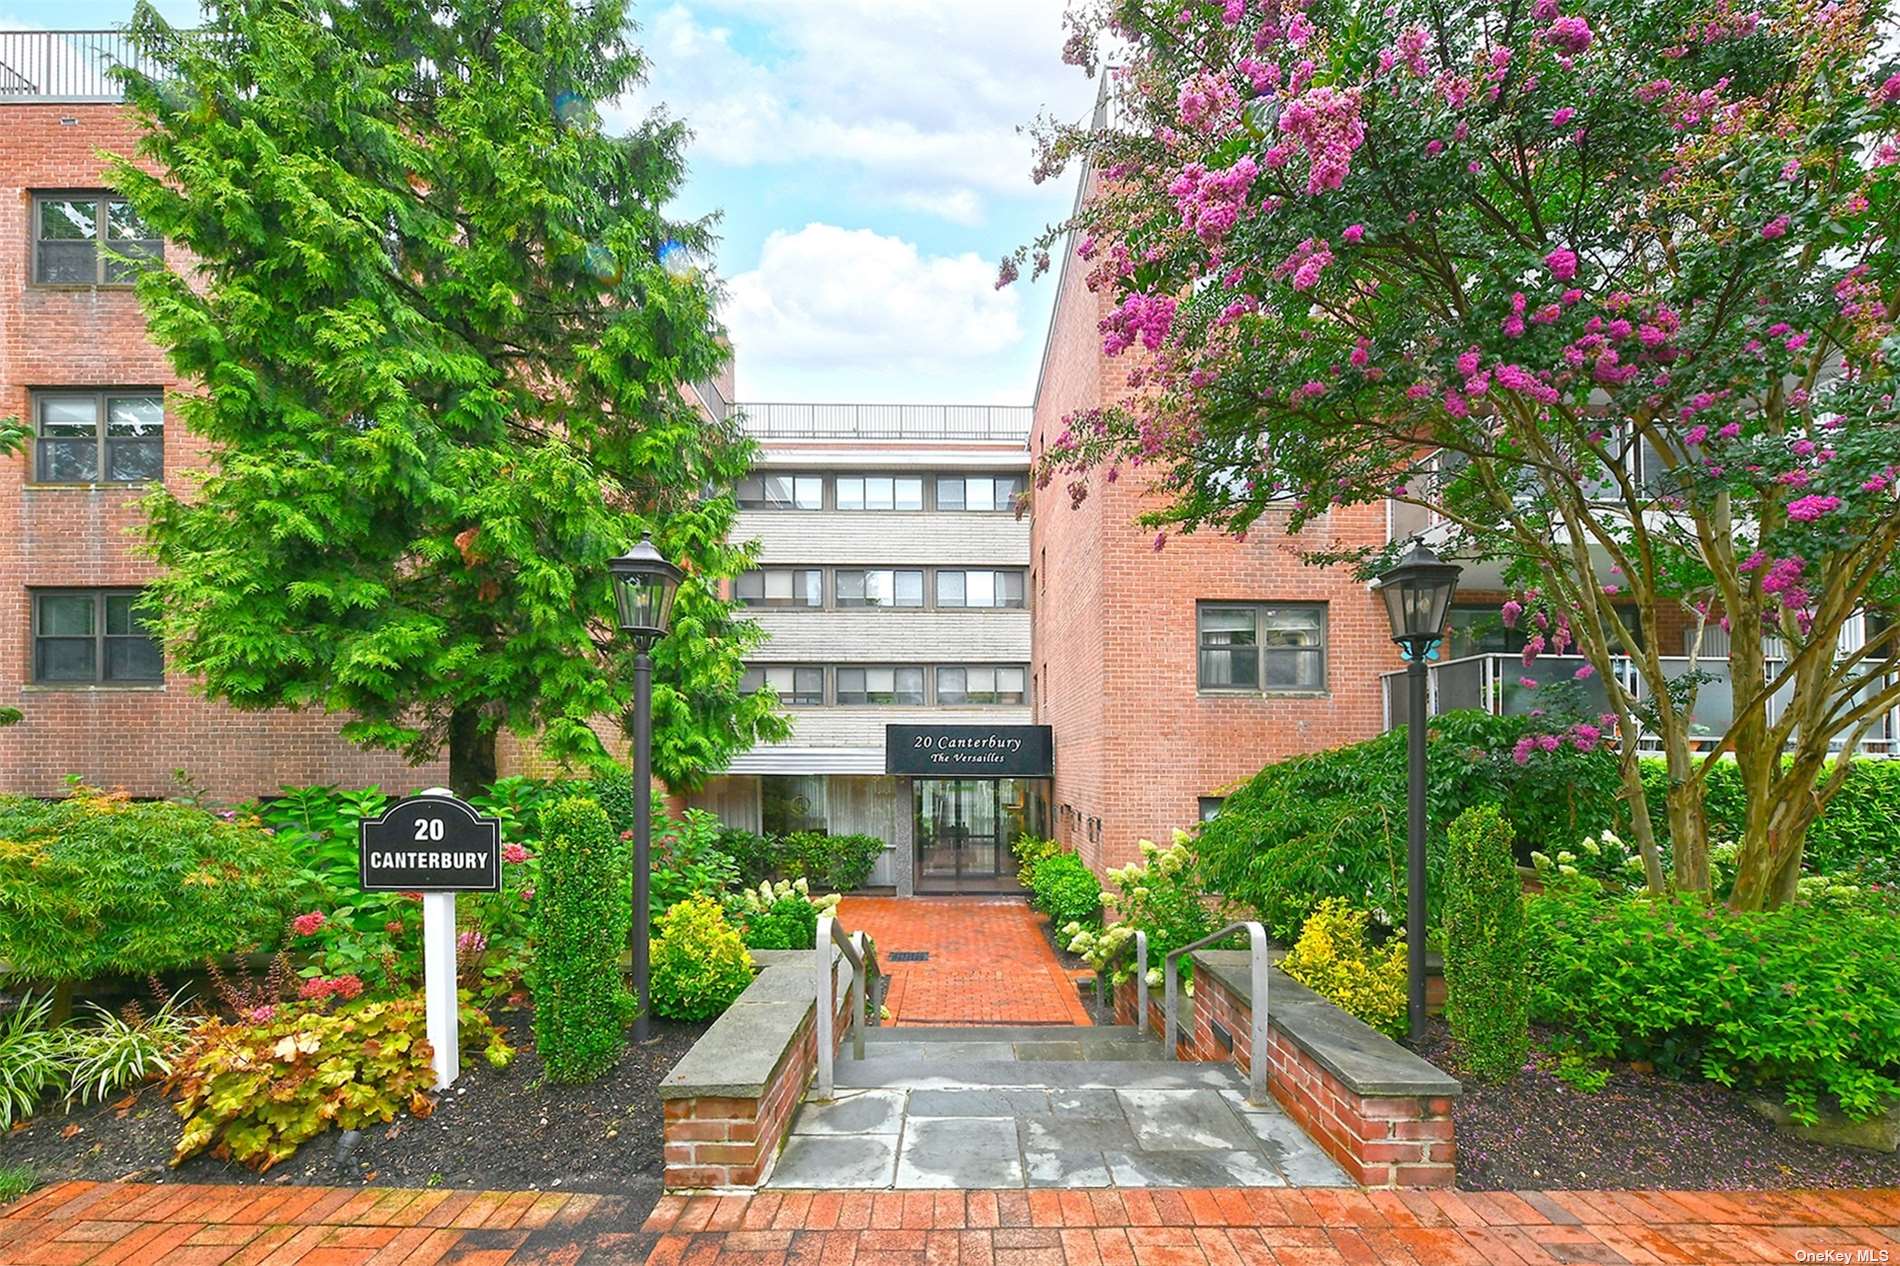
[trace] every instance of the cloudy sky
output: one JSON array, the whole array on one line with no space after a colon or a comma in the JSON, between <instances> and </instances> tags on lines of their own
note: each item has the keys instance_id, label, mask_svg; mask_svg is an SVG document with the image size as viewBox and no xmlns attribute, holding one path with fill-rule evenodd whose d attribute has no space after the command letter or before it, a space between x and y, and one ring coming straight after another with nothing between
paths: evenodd
<instances>
[{"instance_id":1,"label":"cloudy sky","mask_svg":"<svg viewBox=\"0 0 1900 1266\"><path fill-rule=\"evenodd\" d=\"M673 0L635 5L653 76L643 91L604 110L609 121L631 119L661 103L692 126L691 177L676 210L685 216L720 211L723 241L718 264L730 292L725 315L735 339L740 399L1027 403L1032 393L1053 286L993 287L997 257L1066 212L1073 195L1072 175L1038 188L1029 181L1030 145L1015 129L1042 111L1079 120L1093 99L1089 83L1059 61L1061 0ZM127 19L131 0L0 0L0 28L109 27ZM195 0L158 0L168 19L187 25L197 13Z\"/></svg>"}]
</instances>

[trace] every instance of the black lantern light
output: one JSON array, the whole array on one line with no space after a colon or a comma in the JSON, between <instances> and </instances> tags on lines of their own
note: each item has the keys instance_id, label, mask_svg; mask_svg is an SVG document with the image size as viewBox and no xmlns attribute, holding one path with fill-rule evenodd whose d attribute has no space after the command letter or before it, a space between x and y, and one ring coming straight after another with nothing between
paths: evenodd
<instances>
[{"instance_id":1,"label":"black lantern light","mask_svg":"<svg viewBox=\"0 0 1900 1266\"><path fill-rule=\"evenodd\" d=\"M1458 565L1442 561L1429 547L1416 543L1398 563L1379 577L1375 586L1385 603L1394 641L1404 647L1414 662L1420 661L1442 635L1461 571Z\"/></svg>"},{"instance_id":2,"label":"black lantern light","mask_svg":"<svg viewBox=\"0 0 1900 1266\"><path fill-rule=\"evenodd\" d=\"M660 554L647 535L640 543L610 563L619 627L632 637L635 646L634 695L631 719L632 795L635 826L629 945L630 964L638 1006L634 1029L635 1041L646 1041L649 1030L649 907L651 864L651 649L668 631L671 608L684 573Z\"/></svg>"},{"instance_id":3,"label":"black lantern light","mask_svg":"<svg viewBox=\"0 0 1900 1266\"><path fill-rule=\"evenodd\" d=\"M1393 640L1406 650L1408 699L1408 904L1407 921L1409 1033L1415 1046L1424 1040L1426 1011L1426 921L1427 741L1428 683L1424 659L1442 636L1461 570L1456 564L1444 562L1429 548L1417 542L1397 564L1378 578L1376 588L1386 605Z\"/></svg>"},{"instance_id":4,"label":"black lantern light","mask_svg":"<svg viewBox=\"0 0 1900 1266\"><path fill-rule=\"evenodd\" d=\"M643 536L640 543L610 563L620 629L632 636L639 650L649 651L667 632L672 604L683 575L680 569L663 557L654 546L649 536Z\"/></svg>"}]
</instances>

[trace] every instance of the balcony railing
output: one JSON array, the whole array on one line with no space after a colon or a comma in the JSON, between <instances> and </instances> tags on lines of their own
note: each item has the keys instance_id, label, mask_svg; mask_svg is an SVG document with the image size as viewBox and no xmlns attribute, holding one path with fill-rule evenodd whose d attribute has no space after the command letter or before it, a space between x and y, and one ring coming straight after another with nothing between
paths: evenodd
<instances>
[{"instance_id":1,"label":"balcony railing","mask_svg":"<svg viewBox=\"0 0 1900 1266\"><path fill-rule=\"evenodd\" d=\"M748 432L759 438L914 439L952 439L1026 442L1033 415L1031 407L992 405L746 403L742 407Z\"/></svg>"},{"instance_id":2,"label":"balcony railing","mask_svg":"<svg viewBox=\"0 0 1900 1266\"><path fill-rule=\"evenodd\" d=\"M1520 716L1547 705L1549 696L1538 688L1552 683L1569 683L1581 689L1586 713L1608 711L1608 696L1602 679L1592 674L1578 680L1575 672L1588 661L1576 656L1540 656L1527 668L1516 654L1483 654L1427 664L1428 716L1461 709L1476 709L1496 715ZM1674 681L1695 672L1700 679L1690 720L1693 741L1713 746L1733 723L1735 698L1729 664L1725 659L1704 657L1692 662L1688 657L1661 657L1665 673ZM1900 757L1900 708L1894 708L1862 741L1857 751L1865 756ZM1407 722L1408 706L1404 669L1382 674L1385 724L1388 731ZM1640 701L1651 696L1646 681L1629 660L1619 657L1615 662L1618 682ZM1769 719L1777 718L1786 704L1786 690L1769 699ZM1658 737L1647 733L1636 736L1639 749L1652 752L1661 746ZM1783 665L1770 660L1766 671L1772 677Z\"/></svg>"},{"instance_id":3,"label":"balcony railing","mask_svg":"<svg viewBox=\"0 0 1900 1266\"><path fill-rule=\"evenodd\" d=\"M109 73L114 66L129 65L149 74L156 74L160 68L136 49L129 34L122 30L66 30L62 31L0 31L0 102L26 100L62 103L115 102L123 97L119 83Z\"/></svg>"}]
</instances>

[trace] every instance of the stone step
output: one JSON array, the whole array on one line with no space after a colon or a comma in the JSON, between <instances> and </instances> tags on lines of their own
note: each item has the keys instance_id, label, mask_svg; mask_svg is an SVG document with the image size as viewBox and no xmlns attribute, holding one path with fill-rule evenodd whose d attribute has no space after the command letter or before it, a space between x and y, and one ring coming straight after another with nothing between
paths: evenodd
<instances>
[{"instance_id":1,"label":"stone step","mask_svg":"<svg viewBox=\"0 0 1900 1266\"><path fill-rule=\"evenodd\" d=\"M1041 1041L1072 1038L1087 1040L1099 1038L1114 1040L1138 1039L1142 1036L1134 1025L1100 1026L1049 1025L983 1026L893 1025L868 1028L865 1035L869 1042L899 1041L912 1042L998 1042Z\"/></svg>"},{"instance_id":2,"label":"stone step","mask_svg":"<svg viewBox=\"0 0 1900 1266\"><path fill-rule=\"evenodd\" d=\"M979 1058L917 1054L912 1051L875 1057L868 1047L864 1061L850 1059L848 1045L835 1067L835 1080L838 1087L919 1090L979 1088L1049 1090L1116 1089L1245 1089L1245 1084L1230 1064L1209 1062L1195 1063L1164 1060L1086 1060Z\"/></svg>"}]
</instances>

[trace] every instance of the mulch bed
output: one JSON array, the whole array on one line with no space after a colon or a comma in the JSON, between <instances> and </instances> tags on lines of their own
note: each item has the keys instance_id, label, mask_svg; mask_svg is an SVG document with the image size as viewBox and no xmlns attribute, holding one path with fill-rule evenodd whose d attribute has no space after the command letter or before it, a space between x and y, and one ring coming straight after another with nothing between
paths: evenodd
<instances>
[{"instance_id":1,"label":"mulch bed","mask_svg":"<svg viewBox=\"0 0 1900 1266\"><path fill-rule=\"evenodd\" d=\"M1423 1057L1464 1081L1464 1093L1455 1103L1458 1187L1475 1190L1649 1188L1686 1189L1900 1187L1900 1155L1816 1144L1783 1135L1748 1107L1746 1093L1701 1080L1679 1080L1618 1065L1602 1092L1584 1093L1553 1076L1554 1057L1535 1056L1536 1066L1499 1085L1483 1085L1462 1075L1446 1026L1435 1019L1429 1029Z\"/></svg>"},{"instance_id":2,"label":"mulch bed","mask_svg":"<svg viewBox=\"0 0 1900 1266\"><path fill-rule=\"evenodd\" d=\"M580 1085L541 1085L542 1061L533 1049L528 1009L498 1015L519 1055L508 1068L496 1071L478 1056L465 1060L461 1076L425 1120L400 1114L391 1124L366 1129L341 1162L337 1155L342 1134L332 1130L309 1141L292 1158L263 1173L201 1155L174 1169L166 1163L181 1131L180 1119L154 1083L118 1103L64 1113L53 1107L0 1139L0 1165L30 1165L41 1184L73 1179L206 1183L286 1183L499 1189L555 1189L623 1195L641 1202L640 1217L661 1194L662 1110L656 1087L708 1026L655 1020L651 1042L627 1049L615 1068L596 1082Z\"/></svg>"}]
</instances>

